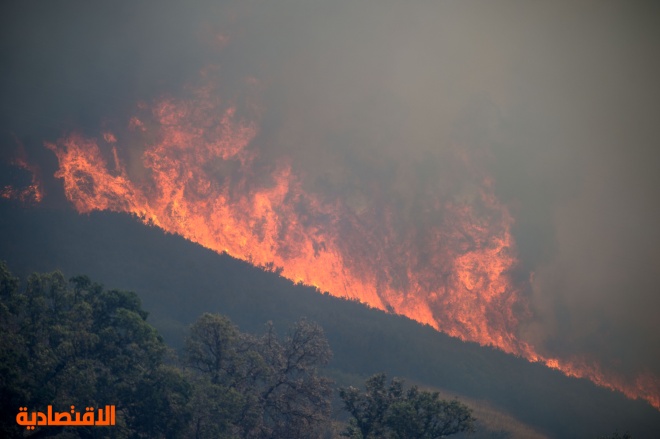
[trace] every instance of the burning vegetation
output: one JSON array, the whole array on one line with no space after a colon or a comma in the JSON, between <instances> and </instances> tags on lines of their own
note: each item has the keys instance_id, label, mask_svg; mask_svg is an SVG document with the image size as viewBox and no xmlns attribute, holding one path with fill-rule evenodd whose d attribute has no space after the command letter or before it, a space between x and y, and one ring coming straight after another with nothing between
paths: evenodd
<instances>
[{"instance_id":1,"label":"burning vegetation","mask_svg":"<svg viewBox=\"0 0 660 439\"><path fill-rule=\"evenodd\" d=\"M56 176L63 180L66 196L80 213L102 210L130 213L142 221L221 253L225 253L273 271L288 279L318 288L338 297L356 299L372 307L403 315L460 339L494 347L559 370L570 376L588 378L600 385L623 392L631 398L643 398L660 409L660 386L653 376L642 376L632 382L603 372L599 366L585 360L548 358L519 336L520 325L531 316L521 283L511 275L518 265L511 229L515 219L495 195L492 179L477 166L477 160L457 152L448 156L452 166L470 177L471 185L448 189L440 187L428 191L412 219L407 209L398 209L397 200L376 194L372 199L331 197L307 189L302 172L285 158L264 163L257 116L221 99L212 85L189 88L187 98L162 98L149 105L142 104L122 129L104 131L98 139L74 133L47 145L60 161Z\"/></svg>"}]
</instances>

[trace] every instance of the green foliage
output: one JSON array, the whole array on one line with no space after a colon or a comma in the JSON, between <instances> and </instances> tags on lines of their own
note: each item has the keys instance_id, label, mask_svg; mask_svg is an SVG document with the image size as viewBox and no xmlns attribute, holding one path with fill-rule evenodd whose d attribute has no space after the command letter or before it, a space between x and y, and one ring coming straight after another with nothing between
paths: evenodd
<instances>
[{"instance_id":1,"label":"green foliage","mask_svg":"<svg viewBox=\"0 0 660 439\"><path fill-rule=\"evenodd\" d=\"M353 387L339 390L346 409L352 417L346 430L342 435L355 439L373 439L380 438L403 439L430 439L443 437L465 431L473 431L475 421L469 408L456 400L451 401L441 400L437 392L420 391L416 385L404 392L403 381L394 377L388 386L385 374L378 374L369 378L365 385L367 391L363 392Z\"/></svg>"},{"instance_id":2,"label":"green foliage","mask_svg":"<svg viewBox=\"0 0 660 439\"><path fill-rule=\"evenodd\" d=\"M116 405L118 425L110 431L111 437L126 438L153 437L174 437L183 429L190 389L180 372L162 364L166 347L156 330L146 322L147 313L141 309L140 301L134 293L115 290L107 291L85 277L77 277L68 282L60 272L30 275L24 290L20 291L17 279L13 278L4 264L0 264L0 342L1 400L0 437L18 437L26 430L16 425L15 415L19 406L41 411L51 404L57 410L70 405L101 407L108 404ZM42 436L60 434L67 437L94 437L99 433L91 427L61 428L48 427L33 433Z\"/></svg>"},{"instance_id":3,"label":"green foliage","mask_svg":"<svg viewBox=\"0 0 660 439\"><path fill-rule=\"evenodd\" d=\"M3 415L0 425L1 437L15 437L28 434L13 420L18 406L42 411L49 404L58 407L71 404L97 406L116 404L118 426L105 433L117 438L168 437L199 438L317 438L329 422L331 382L318 374L318 367L329 362L331 351L320 325L302 320L292 326L286 337L278 337L271 323L261 336L242 333L227 317L205 313L191 326L184 352L185 371L165 363L167 348L153 327L146 322L147 315L135 293L117 290L106 290L83 275L67 281L61 273L32 274L23 289L4 264L0 264L0 402ZM474 421L470 410L457 401L443 401L436 393L404 388L402 381L395 378L390 383L382 373L368 379L366 393L350 387L341 391L343 401L352 418L343 435L355 438L434 438L472 429ZM100 430L91 428L48 428L33 432L39 436L78 437L97 437Z\"/></svg>"},{"instance_id":4,"label":"green foliage","mask_svg":"<svg viewBox=\"0 0 660 439\"><path fill-rule=\"evenodd\" d=\"M318 325L302 320L295 324L286 338L280 341L270 323L265 334L259 337L239 332L229 319L218 315L204 314L192 325L185 349L185 363L198 373L195 377L194 416L189 436L199 438L235 437L248 438L306 438L318 437L318 431L328 420L331 391L330 382L317 374L317 367L326 363L330 357L330 350L322 330Z\"/></svg>"},{"instance_id":5,"label":"green foliage","mask_svg":"<svg viewBox=\"0 0 660 439\"><path fill-rule=\"evenodd\" d=\"M317 367L326 364L331 355L328 343L319 325L303 320L295 324L285 339L279 339L270 323L262 337L243 333L226 317L204 313L192 326L185 347L185 364L191 368L189 372L165 363L167 348L154 328L146 322L147 315L135 293L116 290L106 290L83 275L67 281L60 272L31 275L23 291L4 264L0 264L0 421L0 437L18 437L31 434L14 422L18 407L27 406L32 410L44 411L48 404L59 410L70 405L99 407L113 403L117 408L117 426L103 432L104 437L125 438L307 438L318 437L320 429L328 420L331 391L330 381L318 375ZM100 429L91 427L52 427L38 428L30 433L38 437L55 436L66 438L98 437Z\"/></svg>"}]
</instances>

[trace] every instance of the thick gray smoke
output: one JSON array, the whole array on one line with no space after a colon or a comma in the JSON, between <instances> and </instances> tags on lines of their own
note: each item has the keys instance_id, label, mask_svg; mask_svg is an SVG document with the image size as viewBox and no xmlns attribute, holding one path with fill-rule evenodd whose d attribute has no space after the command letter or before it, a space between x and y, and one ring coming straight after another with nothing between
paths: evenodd
<instances>
[{"instance_id":1,"label":"thick gray smoke","mask_svg":"<svg viewBox=\"0 0 660 439\"><path fill-rule=\"evenodd\" d=\"M382 196L399 207L406 221L423 223L424 202L435 192L470 198L479 183L458 164L462 156L493 180L496 194L512 213L520 266L516 275L530 303L532 318L523 321L520 336L548 355L562 357L578 355L601 362L606 368L633 375L646 370L660 377L660 196L659 147L660 103L660 9L651 2L568 1L564 2L495 2L301 1L271 2L167 2L7 1L1 7L0 119L4 159L10 158L19 138L30 160L40 165L52 198L62 191L51 177L57 164L42 144L76 128L97 137L102 129L126 122L138 103L175 93L211 65L220 79L221 95L241 105L253 104L260 108L260 132L254 144L264 165L285 158L303 175L305 188L326 198L341 197L357 212L372 199Z\"/></svg>"}]
</instances>

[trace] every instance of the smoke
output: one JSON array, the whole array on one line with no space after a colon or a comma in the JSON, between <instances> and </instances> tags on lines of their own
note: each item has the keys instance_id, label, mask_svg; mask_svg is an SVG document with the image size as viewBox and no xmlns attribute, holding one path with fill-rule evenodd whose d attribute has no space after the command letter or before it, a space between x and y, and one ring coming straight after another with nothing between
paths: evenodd
<instances>
[{"instance_id":1,"label":"smoke","mask_svg":"<svg viewBox=\"0 0 660 439\"><path fill-rule=\"evenodd\" d=\"M43 145L75 131L101 140L103 133L127 133L127 120L160 102L186 99L209 82L225 108L234 108L236 119L257 122L258 130L245 150L252 158L252 185L266 187L275 171L289 166L302 190L326 206L341 203L346 218L383 218L368 234L374 241L389 233L417 249L417 267L433 260L435 247L424 247L435 229L459 221L437 206L468 205L476 218L490 223L495 238L513 234L508 250L518 259L501 275L512 281L506 297L514 296L515 337L544 357L583 363L632 382L640 376L660 377L660 325L656 314L660 306L660 207L657 138L660 119L658 8L650 3L589 1L540 4L525 2L302 2L140 2L114 2L102 5L72 1L52 3L6 2L2 7L1 74L3 148L11 148L15 134L26 147L27 159L53 175L60 165ZM126 175L137 181L149 174L141 159L151 139L124 143L120 152ZM388 284L408 288L407 261L397 261ZM219 177L235 172L238 165L217 162L203 171ZM49 198L62 193L62 182L43 174ZM109 141L104 160L113 163ZM453 236L446 245L458 245Z\"/></svg>"},{"instance_id":2,"label":"smoke","mask_svg":"<svg viewBox=\"0 0 660 439\"><path fill-rule=\"evenodd\" d=\"M518 204L516 237L522 262L533 275L531 298L535 315L528 334L534 345L560 356L573 355L597 359L603 366L631 376L645 371L657 376L660 369L658 345L658 322L653 316L660 303L657 286L660 280L658 221L660 217L658 191L660 180L653 163L657 163L657 128L660 115L655 107L660 91L652 82L660 68L660 59L655 51L660 37L651 23L659 11L642 2L629 5L599 3L556 11L545 24L526 34L519 71L511 74L520 84L512 93L515 106L509 113L511 124L506 144L498 147L499 165L496 177L502 198Z\"/></svg>"}]
</instances>

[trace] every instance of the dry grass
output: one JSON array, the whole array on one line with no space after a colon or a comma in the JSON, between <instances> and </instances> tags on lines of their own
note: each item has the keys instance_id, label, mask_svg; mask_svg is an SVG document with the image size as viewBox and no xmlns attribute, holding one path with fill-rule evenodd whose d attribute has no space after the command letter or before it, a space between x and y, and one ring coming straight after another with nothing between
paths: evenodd
<instances>
[{"instance_id":1,"label":"dry grass","mask_svg":"<svg viewBox=\"0 0 660 439\"><path fill-rule=\"evenodd\" d=\"M477 420L477 432L467 435L461 435L455 436L457 439L463 437L473 439L480 439L484 438L493 439L548 439L549 437L537 431L530 426L520 421L510 414L503 410L493 406L487 401L474 399L446 391L442 389L433 388L428 390L438 391L442 399L451 399L456 398L471 408L474 416Z\"/></svg>"}]
</instances>

